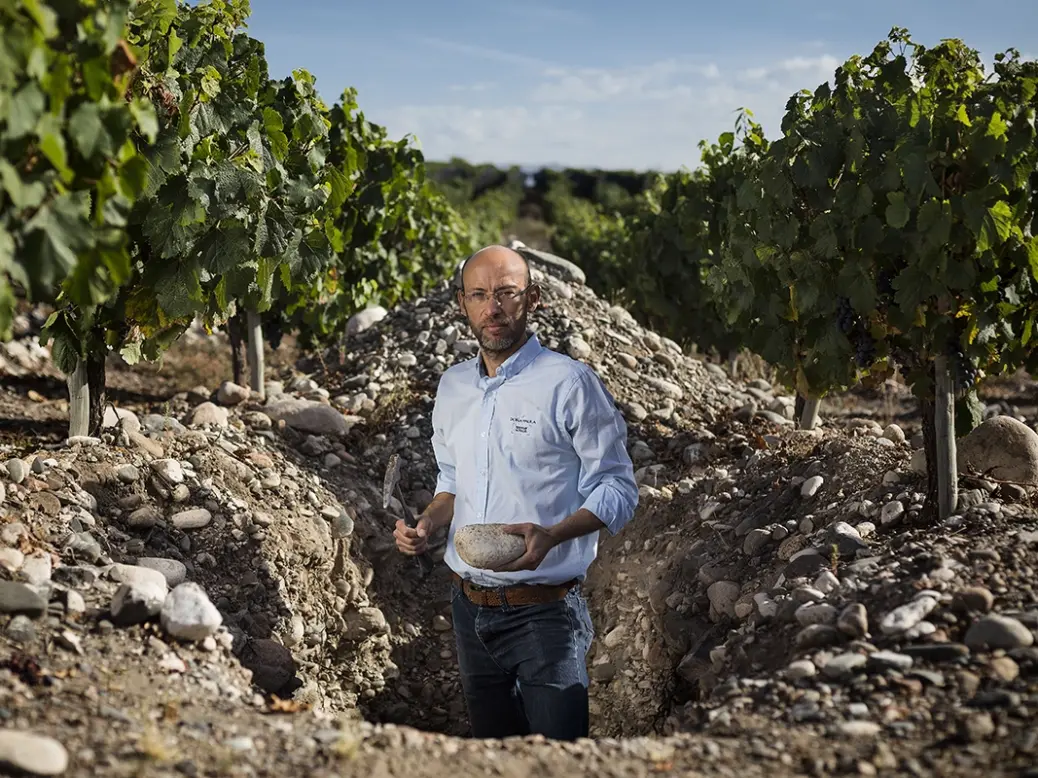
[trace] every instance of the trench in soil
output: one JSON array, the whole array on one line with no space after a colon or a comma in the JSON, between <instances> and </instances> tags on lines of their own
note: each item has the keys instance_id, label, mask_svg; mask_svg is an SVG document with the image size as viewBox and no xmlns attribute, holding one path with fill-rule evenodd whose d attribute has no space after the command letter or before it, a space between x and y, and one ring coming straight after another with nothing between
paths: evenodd
<instances>
[{"instance_id":1,"label":"trench in soil","mask_svg":"<svg viewBox=\"0 0 1038 778\"><path fill-rule=\"evenodd\" d=\"M458 675L453 628L449 627L450 617L450 571L441 561L427 577L419 582L417 575L398 564L376 565L376 576L371 589L375 605L383 611L395 637L391 660L399 670L399 677L387 680L384 691L370 699L360 701L359 708L365 719L373 723L391 723L458 737L469 737L469 720ZM630 721L619 731L613 714L595 716L594 710L609 711L612 694L607 685L592 681L591 737L654 735L674 702L670 697L647 704L636 721ZM601 600L604 595L593 572L584 588L597 634L589 658L589 669L596 649L603 641L603 626L607 620Z\"/></svg>"}]
</instances>

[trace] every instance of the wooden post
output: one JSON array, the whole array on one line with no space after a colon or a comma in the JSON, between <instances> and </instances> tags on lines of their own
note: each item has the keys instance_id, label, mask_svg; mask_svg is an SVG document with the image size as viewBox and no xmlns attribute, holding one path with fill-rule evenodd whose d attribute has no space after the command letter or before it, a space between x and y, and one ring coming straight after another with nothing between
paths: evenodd
<instances>
[{"instance_id":1,"label":"wooden post","mask_svg":"<svg viewBox=\"0 0 1038 778\"><path fill-rule=\"evenodd\" d=\"M804 401L804 405L800 420L800 429L807 430L813 430L818 424L820 416L820 398L814 397L806 397Z\"/></svg>"},{"instance_id":2,"label":"wooden post","mask_svg":"<svg viewBox=\"0 0 1038 778\"><path fill-rule=\"evenodd\" d=\"M264 346L260 315L253 308L249 308L246 313L247 325L247 357L250 373L250 388L262 398L264 394L265 377Z\"/></svg>"},{"instance_id":3,"label":"wooden post","mask_svg":"<svg viewBox=\"0 0 1038 778\"><path fill-rule=\"evenodd\" d=\"M956 512L958 503L957 482L957 457L955 427L955 380L951 372L948 358L944 355L935 357L935 431L937 455L938 517L943 520Z\"/></svg>"},{"instance_id":4,"label":"wooden post","mask_svg":"<svg viewBox=\"0 0 1038 778\"><path fill-rule=\"evenodd\" d=\"M66 381L69 394L69 437L85 436L89 434L90 426L90 397L87 361L79 357L74 371L66 376Z\"/></svg>"}]
</instances>

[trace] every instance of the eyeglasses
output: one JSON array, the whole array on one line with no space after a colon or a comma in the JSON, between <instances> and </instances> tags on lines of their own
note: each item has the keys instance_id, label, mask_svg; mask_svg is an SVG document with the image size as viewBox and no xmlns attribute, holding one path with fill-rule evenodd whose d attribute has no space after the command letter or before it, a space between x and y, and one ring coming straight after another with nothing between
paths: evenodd
<instances>
[{"instance_id":1,"label":"eyeglasses","mask_svg":"<svg viewBox=\"0 0 1038 778\"><path fill-rule=\"evenodd\" d=\"M486 305L492 295L502 307L510 306L516 304L521 296L522 296L530 289L532 285L525 288L520 290L512 289L506 289L498 290L491 294L481 290L470 292L463 295L467 303L479 306Z\"/></svg>"}]
</instances>

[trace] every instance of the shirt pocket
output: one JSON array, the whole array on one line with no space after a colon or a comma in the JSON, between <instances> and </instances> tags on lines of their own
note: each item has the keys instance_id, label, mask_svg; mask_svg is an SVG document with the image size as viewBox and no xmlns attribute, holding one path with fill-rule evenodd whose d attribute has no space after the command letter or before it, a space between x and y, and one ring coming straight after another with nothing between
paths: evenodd
<instances>
[{"instance_id":1,"label":"shirt pocket","mask_svg":"<svg viewBox=\"0 0 1038 778\"><path fill-rule=\"evenodd\" d=\"M540 412L518 411L505 414L500 421L499 433L496 437L502 450L513 468L523 470L537 470L549 466L558 466L564 458L564 451L560 444L559 434L553 419Z\"/></svg>"}]
</instances>

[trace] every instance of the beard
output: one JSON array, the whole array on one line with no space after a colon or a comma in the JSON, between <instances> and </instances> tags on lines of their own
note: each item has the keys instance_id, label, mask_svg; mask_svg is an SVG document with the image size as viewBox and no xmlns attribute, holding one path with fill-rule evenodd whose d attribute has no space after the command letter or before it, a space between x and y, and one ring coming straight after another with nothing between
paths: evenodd
<instances>
[{"instance_id":1,"label":"beard","mask_svg":"<svg viewBox=\"0 0 1038 778\"><path fill-rule=\"evenodd\" d=\"M508 350L521 340L526 328L525 316L516 320L510 320L506 318L488 320L477 328L473 323L472 327L476 339L483 351L487 353L500 353ZM491 325L504 327L503 329L493 332L486 330Z\"/></svg>"}]
</instances>

